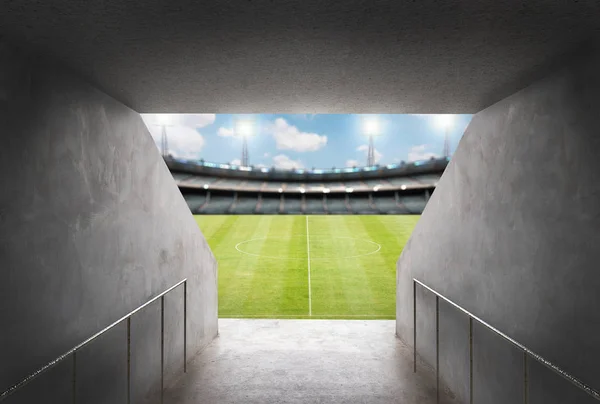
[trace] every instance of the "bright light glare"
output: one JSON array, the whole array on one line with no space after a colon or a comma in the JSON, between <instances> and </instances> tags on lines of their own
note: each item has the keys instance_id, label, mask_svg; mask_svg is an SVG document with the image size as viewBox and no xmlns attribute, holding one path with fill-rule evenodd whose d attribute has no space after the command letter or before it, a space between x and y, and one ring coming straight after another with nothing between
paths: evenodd
<instances>
[{"instance_id":1,"label":"bright light glare","mask_svg":"<svg viewBox=\"0 0 600 404\"><path fill-rule=\"evenodd\" d=\"M159 125L169 125L174 119L173 120L172 114L156 114L156 119Z\"/></svg>"},{"instance_id":2,"label":"bright light glare","mask_svg":"<svg viewBox=\"0 0 600 404\"><path fill-rule=\"evenodd\" d=\"M240 121L236 123L236 134L244 137L248 137L252 135L253 135L254 131L253 123L250 121Z\"/></svg>"},{"instance_id":3,"label":"bright light glare","mask_svg":"<svg viewBox=\"0 0 600 404\"><path fill-rule=\"evenodd\" d=\"M434 119L435 125L440 128L444 129L448 129L452 127L455 119L454 115L446 114L442 114L440 115L436 115Z\"/></svg>"},{"instance_id":4,"label":"bright light glare","mask_svg":"<svg viewBox=\"0 0 600 404\"><path fill-rule=\"evenodd\" d=\"M379 120L375 117L366 117L364 118L363 119L363 130L366 135L376 135L380 134L380 127Z\"/></svg>"}]
</instances>

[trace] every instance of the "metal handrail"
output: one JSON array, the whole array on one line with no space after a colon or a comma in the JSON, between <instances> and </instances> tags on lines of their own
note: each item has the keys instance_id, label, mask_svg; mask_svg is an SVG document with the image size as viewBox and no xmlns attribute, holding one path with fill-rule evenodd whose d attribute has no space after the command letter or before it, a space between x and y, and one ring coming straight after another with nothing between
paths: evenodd
<instances>
[{"instance_id":1,"label":"metal handrail","mask_svg":"<svg viewBox=\"0 0 600 404\"><path fill-rule=\"evenodd\" d=\"M523 377L524 395L523 400L524 404L528 404L529 400L528 383L529 385L528 364L528 358L531 357L573 384L577 387L585 392L596 400L600 401L600 393L558 367L554 364L524 346L484 321L452 301L413 277L413 339L414 373L417 369L417 338L416 293L417 285L419 285L436 296L436 367L437 401L439 404L439 394L440 396L439 381L439 300L442 299L469 317L469 388L470 404L473 404L473 320L477 321L504 339L511 343L523 352Z\"/></svg>"},{"instance_id":2,"label":"metal handrail","mask_svg":"<svg viewBox=\"0 0 600 404\"><path fill-rule=\"evenodd\" d=\"M123 321L127 320L127 403L131 403L131 317L152 303L159 299L161 300L161 403L163 402L164 386L164 298L166 294L183 284L184 290L184 318L183 325L184 331L183 335L184 341L183 345L184 357L184 373L187 373L187 278L177 283L113 323L103 329L68 351L50 362L0 394L0 401L2 401L35 379L43 373L56 365L66 358L71 355L73 359L72 386L73 400L73 404L77 403L76 396L76 365L77 351L91 342Z\"/></svg>"}]
</instances>

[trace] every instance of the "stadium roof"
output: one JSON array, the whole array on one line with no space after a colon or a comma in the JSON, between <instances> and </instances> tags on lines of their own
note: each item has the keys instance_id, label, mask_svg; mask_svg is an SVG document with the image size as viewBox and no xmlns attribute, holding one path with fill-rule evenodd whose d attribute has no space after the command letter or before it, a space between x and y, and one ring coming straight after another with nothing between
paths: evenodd
<instances>
[{"instance_id":1,"label":"stadium roof","mask_svg":"<svg viewBox=\"0 0 600 404\"><path fill-rule=\"evenodd\" d=\"M230 0L214 1L154 0L110 0L86 2L67 0L9 0L3 2L3 11L0 15L0 33L12 43L29 47L65 65L111 95L139 112L317 113L475 113L526 85L583 40L598 32L600 25L600 4L597 0L577 1L534 0L420 1L376 0Z\"/></svg>"}]
</instances>

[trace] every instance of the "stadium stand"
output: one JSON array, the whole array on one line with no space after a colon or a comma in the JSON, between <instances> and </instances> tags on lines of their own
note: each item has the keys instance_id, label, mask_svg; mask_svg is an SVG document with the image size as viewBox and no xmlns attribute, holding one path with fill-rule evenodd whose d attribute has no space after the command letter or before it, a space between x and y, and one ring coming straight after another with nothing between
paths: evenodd
<instances>
[{"instance_id":1,"label":"stadium stand","mask_svg":"<svg viewBox=\"0 0 600 404\"><path fill-rule=\"evenodd\" d=\"M306 198L306 208L305 213L310 214L326 214L324 199L323 195L317 195L313 196L309 194Z\"/></svg>"},{"instance_id":2,"label":"stadium stand","mask_svg":"<svg viewBox=\"0 0 600 404\"><path fill-rule=\"evenodd\" d=\"M428 161L378 167L370 167L324 170L279 170L263 168L239 167L169 158L164 158L191 211L196 214L421 214L429 198L448 163L447 159L433 159Z\"/></svg>"},{"instance_id":3,"label":"stadium stand","mask_svg":"<svg viewBox=\"0 0 600 404\"><path fill-rule=\"evenodd\" d=\"M290 214L302 214L301 197L297 195L289 194L284 196L284 200L283 209L281 213Z\"/></svg>"},{"instance_id":4,"label":"stadium stand","mask_svg":"<svg viewBox=\"0 0 600 404\"><path fill-rule=\"evenodd\" d=\"M256 211L258 203L258 197L255 195L241 195L243 196L238 196L234 204L231 206L230 213L235 214L252 214Z\"/></svg>"},{"instance_id":5,"label":"stadium stand","mask_svg":"<svg viewBox=\"0 0 600 404\"><path fill-rule=\"evenodd\" d=\"M230 195L210 195L207 198L207 203L202 206L198 211L198 213L203 214L223 214L228 213L228 209L229 209L233 202L233 197Z\"/></svg>"}]
</instances>

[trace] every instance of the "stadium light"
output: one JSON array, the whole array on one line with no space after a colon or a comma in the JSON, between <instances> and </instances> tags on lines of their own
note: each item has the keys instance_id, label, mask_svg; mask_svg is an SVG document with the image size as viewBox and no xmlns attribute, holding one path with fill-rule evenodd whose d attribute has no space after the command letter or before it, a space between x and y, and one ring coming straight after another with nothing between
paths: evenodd
<instances>
[{"instance_id":1,"label":"stadium light","mask_svg":"<svg viewBox=\"0 0 600 404\"><path fill-rule=\"evenodd\" d=\"M404 190L407 188L406 185L401 185L401 189Z\"/></svg>"},{"instance_id":2,"label":"stadium light","mask_svg":"<svg viewBox=\"0 0 600 404\"><path fill-rule=\"evenodd\" d=\"M305 189L304 188L300 188L299 191L300 193L304 194L305 193Z\"/></svg>"},{"instance_id":3,"label":"stadium light","mask_svg":"<svg viewBox=\"0 0 600 404\"><path fill-rule=\"evenodd\" d=\"M328 188L324 188L323 191L323 193L329 193L330 191L330 189Z\"/></svg>"},{"instance_id":4,"label":"stadium light","mask_svg":"<svg viewBox=\"0 0 600 404\"><path fill-rule=\"evenodd\" d=\"M253 135L254 133L254 126L252 121L248 120L240 120L236 122L235 131L236 135L243 137L248 137Z\"/></svg>"},{"instance_id":5,"label":"stadium light","mask_svg":"<svg viewBox=\"0 0 600 404\"><path fill-rule=\"evenodd\" d=\"M235 125L235 135L242 137L243 144L242 145L242 151L241 166L249 166L249 157L248 150L247 139L254 134L254 123L250 120L238 120Z\"/></svg>"},{"instance_id":6,"label":"stadium light","mask_svg":"<svg viewBox=\"0 0 600 404\"><path fill-rule=\"evenodd\" d=\"M204 184L203 188L206 189L210 188L209 187L209 185L208 184Z\"/></svg>"},{"instance_id":7,"label":"stadium light","mask_svg":"<svg viewBox=\"0 0 600 404\"><path fill-rule=\"evenodd\" d=\"M280 187L278 190L279 193L282 193L283 191L282 187L281 189Z\"/></svg>"},{"instance_id":8,"label":"stadium light","mask_svg":"<svg viewBox=\"0 0 600 404\"><path fill-rule=\"evenodd\" d=\"M353 188L349 188L351 187L345 189L347 190L344 190L348 193L352 193L353 192Z\"/></svg>"},{"instance_id":9,"label":"stadium light","mask_svg":"<svg viewBox=\"0 0 600 404\"><path fill-rule=\"evenodd\" d=\"M380 188L380 186L378 185L374 187L373 190L373 191L377 192Z\"/></svg>"},{"instance_id":10,"label":"stadium light","mask_svg":"<svg viewBox=\"0 0 600 404\"><path fill-rule=\"evenodd\" d=\"M449 159L450 152L449 135L449 131L452 127L454 123L455 119L455 115L445 114L435 115L434 122L436 126L444 131L444 143L443 156Z\"/></svg>"},{"instance_id":11,"label":"stadium light","mask_svg":"<svg viewBox=\"0 0 600 404\"><path fill-rule=\"evenodd\" d=\"M368 117L363 118L363 131L365 135L372 136L376 136L380 134L380 123L377 117L372 116L368 116Z\"/></svg>"},{"instance_id":12,"label":"stadium light","mask_svg":"<svg viewBox=\"0 0 600 404\"><path fill-rule=\"evenodd\" d=\"M374 136L380 135L381 133L380 123L377 117L373 116L368 116L363 118L363 133L369 137L369 141L367 157L367 167L375 166L375 159Z\"/></svg>"}]
</instances>

